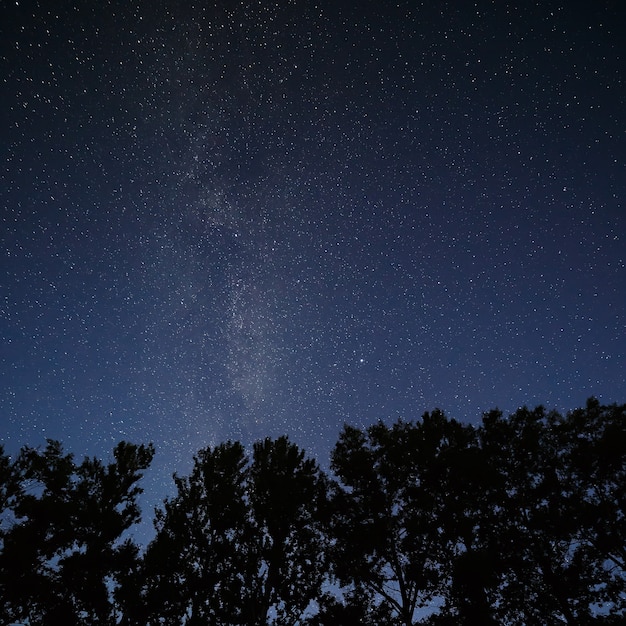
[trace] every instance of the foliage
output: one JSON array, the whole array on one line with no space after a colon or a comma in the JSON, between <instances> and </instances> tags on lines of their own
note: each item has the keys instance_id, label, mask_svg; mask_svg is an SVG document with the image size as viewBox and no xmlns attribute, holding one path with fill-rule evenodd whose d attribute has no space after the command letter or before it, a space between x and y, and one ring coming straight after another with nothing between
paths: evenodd
<instances>
[{"instance_id":1,"label":"foliage","mask_svg":"<svg viewBox=\"0 0 626 626\"><path fill-rule=\"evenodd\" d=\"M389 428L381 423L369 428L366 433L350 427L345 428L332 454L332 467L341 482L335 486L333 535L336 540L333 551L336 577L344 584L350 584L370 595L374 602L382 601L403 625L414 624L418 611L450 593L451 565L462 541L471 544L472 526L467 521L465 505L475 507L473 499L458 500L467 475L465 464L474 434L471 428L448 419L439 411L424 414L419 423L398 422Z\"/></svg>"},{"instance_id":2,"label":"foliage","mask_svg":"<svg viewBox=\"0 0 626 626\"><path fill-rule=\"evenodd\" d=\"M573 624L606 623L623 618L626 608L625 556L626 508L626 406L602 406L592 398L585 407L563 417L540 406L533 410L522 408L506 419L498 410L487 413L479 427L464 426L438 412L426 413L418 423L377 424L364 431L346 426L332 454L332 467L339 480L333 490L333 572L338 581L367 595L371 605L384 606L402 625L416 624L430 602L432 614L423 622L430 624Z\"/></svg>"},{"instance_id":3,"label":"foliage","mask_svg":"<svg viewBox=\"0 0 626 626\"><path fill-rule=\"evenodd\" d=\"M296 624L312 599L318 594L324 573L324 558L321 514L324 508L325 480L318 466L284 436L274 441L267 439L255 444L251 461L246 457L241 444L231 442L203 450L195 457L191 475L186 478L176 477L177 493L157 515L157 537L148 547L145 562L145 582L144 603L148 624Z\"/></svg>"},{"instance_id":4,"label":"foliage","mask_svg":"<svg viewBox=\"0 0 626 626\"><path fill-rule=\"evenodd\" d=\"M78 465L71 454L65 454L59 442L49 440L44 450L24 448L14 462L2 453L2 520L0 564L0 613L3 623L24 622L31 624L117 624L121 608L118 597L126 575L137 557L137 547L122 538L123 532L140 519L136 498L141 491L136 483L150 463L154 452L151 446L137 446L122 441L113 451L114 461L106 467L100 460L87 458Z\"/></svg>"},{"instance_id":5,"label":"foliage","mask_svg":"<svg viewBox=\"0 0 626 626\"><path fill-rule=\"evenodd\" d=\"M110 464L87 458L79 464L53 440L43 449L24 448L14 460L0 447L0 622L9 624L138 625L327 626L331 624L447 625L496 624L524 625L619 624L626 618L626 405L602 405L592 398L584 406L564 416L540 407L519 409L507 418L497 409L485 414L479 425L462 424L435 410L415 422L377 423L366 429L345 426L331 454L332 478L286 437L258 441L249 455L240 443L228 442L197 452L190 476L175 476L176 493L155 512L156 537L143 552L123 535L140 518L138 481L154 455L153 447L119 443Z\"/></svg>"}]
</instances>

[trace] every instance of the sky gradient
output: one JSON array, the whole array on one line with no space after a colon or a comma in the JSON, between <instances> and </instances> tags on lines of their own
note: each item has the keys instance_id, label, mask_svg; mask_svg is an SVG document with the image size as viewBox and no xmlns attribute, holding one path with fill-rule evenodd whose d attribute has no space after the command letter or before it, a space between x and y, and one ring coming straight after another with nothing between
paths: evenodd
<instances>
[{"instance_id":1,"label":"sky gradient","mask_svg":"<svg viewBox=\"0 0 626 626\"><path fill-rule=\"evenodd\" d=\"M413 419L436 407L458 420L477 423L484 411L539 404L565 411L582 405L591 394L606 403L626 401L626 161L625 8L620 2L215 2L36 2L25 0L1 8L0 67L1 354L0 435L8 451L58 438L72 452L106 458L117 441L154 442L158 452L144 485L149 509L173 489L171 472L187 472L197 449L233 438L249 444L258 438L286 434L325 464L342 425Z\"/></svg>"}]
</instances>

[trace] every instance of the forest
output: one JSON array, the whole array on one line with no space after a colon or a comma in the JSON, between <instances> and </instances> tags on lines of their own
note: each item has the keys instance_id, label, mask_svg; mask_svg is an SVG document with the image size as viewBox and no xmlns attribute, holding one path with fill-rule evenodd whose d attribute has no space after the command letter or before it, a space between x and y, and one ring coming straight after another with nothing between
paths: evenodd
<instances>
[{"instance_id":1,"label":"forest","mask_svg":"<svg viewBox=\"0 0 626 626\"><path fill-rule=\"evenodd\" d=\"M522 408L507 416L494 409L474 425L455 421L436 409L414 421L380 422L363 429L345 425L332 450L329 472L286 437L257 441L250 450L234 441L199 450L189 476L174 476L173 493L154 512L154 538L145 546L136 545L127 531L143 517L138 505L142 475L148 471L155 452L153 445L121 442L114 449L109 463L92 457L79 461L56 440L41 448L24 447L13 458L0 448L0 623L10 625L236 626L427 625L549 625L624 624L626 614L626 405L604 405L592 397L585 406L564 415L541 407Z\"/></svg>"}]
</instances>

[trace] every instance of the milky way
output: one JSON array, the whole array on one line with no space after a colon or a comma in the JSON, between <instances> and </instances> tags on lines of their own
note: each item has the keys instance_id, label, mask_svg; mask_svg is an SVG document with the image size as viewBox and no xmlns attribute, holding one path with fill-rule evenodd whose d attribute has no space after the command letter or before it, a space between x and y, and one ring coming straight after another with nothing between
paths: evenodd
<instances>
[{"instance_id":1,"label":"milky way","mask_svg":"<svg viewBox=\"0 0 626 626\"><path fill-rule=\"evenodd\" d=\"M146 484L150 506L171 490L170 473L189 469L193 452L231 437L248 444L260 437L287 434L324 463L344 421L357 425L416 418L437 406L454 418L474 422L495 405L508 412L524 404L569 410L593 394L605 402L626 401L625 126L623 7L606 1L576 9L571 3L417 3L220 2L206 7L157 0L149 3L16 3L2 10L1 74L2 350L2 440L10 451L55 437L76 453L106 457L116 441L155 442L158 454Z\"/></svg>"}]
</instances>

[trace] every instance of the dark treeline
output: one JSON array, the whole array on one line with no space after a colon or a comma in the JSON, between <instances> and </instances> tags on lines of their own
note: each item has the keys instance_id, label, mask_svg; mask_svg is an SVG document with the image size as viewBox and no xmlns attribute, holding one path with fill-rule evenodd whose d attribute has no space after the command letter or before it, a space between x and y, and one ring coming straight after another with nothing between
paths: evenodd
<instances>
[{"instance_id":1,"label":"dark treeline","mask_svg":"<svg viewBox=\"0 0 626 626\"><path fill-rule=\"evenodd\" d=\"M241 444L229 442L198 452L190 476L175 476L175 494L156 511L154 539L142 550L124 532L139 520L139 481L155 454L152 446L119 443L109 464L88 458L79 463L54 440L43 449L24 448L14 460L0 450L0 623L27 625L270 625L333 626L345 624L511 625L624 624L626 614L626 405L603 406L591 398L584 407L567 414L524 408L507 417L496 410L484 415L479 427L460 423L434 410L415 422L378 423L365 430L345 426L332 452L330 476L285 437L256 442L249 455Z\"/></svg>"}]
</instances>

